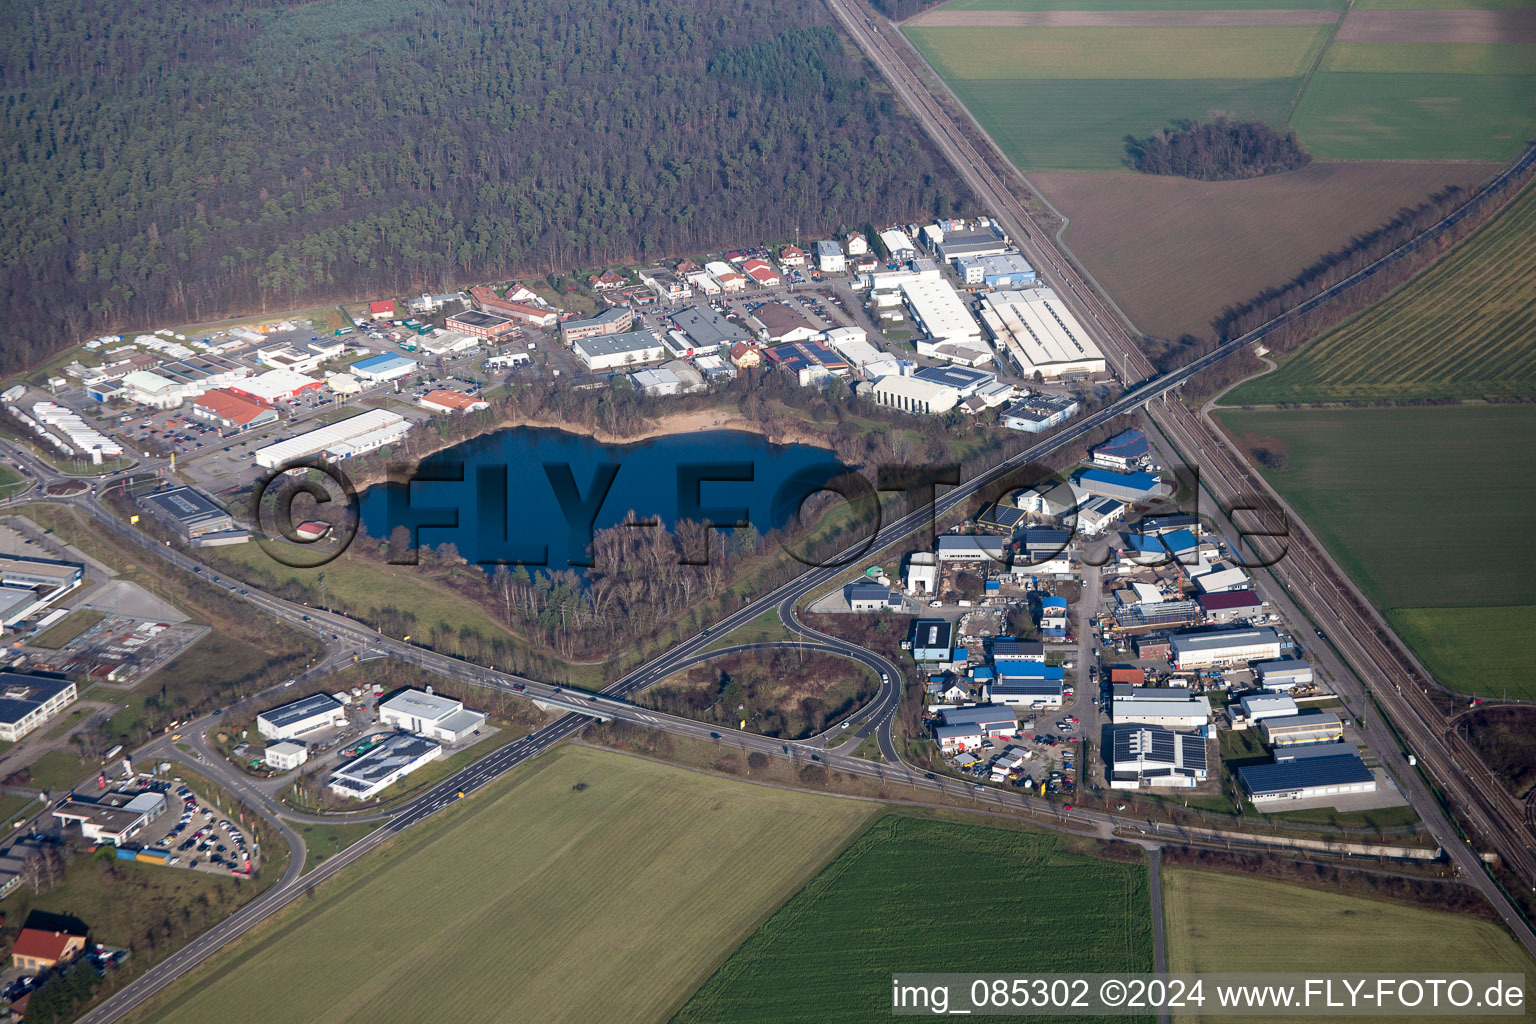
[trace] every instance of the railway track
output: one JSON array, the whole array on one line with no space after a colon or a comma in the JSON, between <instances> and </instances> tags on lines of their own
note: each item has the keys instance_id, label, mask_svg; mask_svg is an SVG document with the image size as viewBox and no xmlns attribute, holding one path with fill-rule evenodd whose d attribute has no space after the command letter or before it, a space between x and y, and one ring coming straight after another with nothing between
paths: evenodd
<instances>
[{"instance_id":1,"label":"railway track","mask_svg":"<svg viewBox=\"0 0 1536 1024\"><path fill-rule=\"evenodd\" d=\"M1270 571L1314 621L1330 624L1335 644L1452 805L1526 884L1536 888L1536 869L1530 807L1510 795L1489 776L1472 746L1447 728L1447 714L1431 691L1448 694L1411 656L1386 624L1304 528L1291 536L1285 558ZM826 0L830 9L885 77L978 198L991 210L1048 283L1095 333L1127 384L1155 376L1155 369L1140 349L1137 337L1035 220L926 85L914 67L920 59L894 28L858 0ZM1286 506L1248 465L1233 455L1223 438L1180 402L1149 402L1147 414L1182 447L1187 458L1198 457L1203 483L1226 508L1257 495L1281 511ZM1536 149L1528 148L1464 206L1418 237L1346 280L1353 281L1411 253L1473 212L1471 206L1503 191L1536 161ZM1340 290L1337 284L1276 319L1292 318L1318 306ZM1227 343L1242 346L1258 331Z\"/></svg>"}]
</instances>

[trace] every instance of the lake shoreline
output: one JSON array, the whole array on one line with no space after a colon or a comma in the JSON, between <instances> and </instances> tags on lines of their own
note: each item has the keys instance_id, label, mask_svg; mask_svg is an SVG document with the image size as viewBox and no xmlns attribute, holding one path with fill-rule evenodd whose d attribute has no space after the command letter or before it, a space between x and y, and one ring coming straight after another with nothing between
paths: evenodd
<instances>
[{"instance_id":1,"label":"lake shoreline","mask_svg":"<svg viewBox=\"0 0 1536 1024\"><path fill-rule=\"evenodd\" d=\"M621 446L637 444L659 438L720 430L753 434L773 445L802 445L821 449L836 457L837 453L823 438L806 429L769 430L760 423L734 412L721 409L706 409L666 414L650 420L645 428L632 434L616 434L598 427L588 427L551 419L530 419L507 417L481 431L455 440L444 439L413 455L408 463L408 475L414 475L420 464L447 450L481 440L499 432L524 428L552 430L578 437L588 438L600 444ZM371 469L351 479L358 492L390 481L390 468Z\"/></svg>"}]
</instances>

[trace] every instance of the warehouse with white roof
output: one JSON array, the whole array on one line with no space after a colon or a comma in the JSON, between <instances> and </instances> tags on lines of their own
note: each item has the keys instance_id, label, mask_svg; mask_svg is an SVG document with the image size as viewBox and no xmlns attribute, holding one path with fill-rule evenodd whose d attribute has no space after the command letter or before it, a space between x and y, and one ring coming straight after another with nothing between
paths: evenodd
<instances>
[{"instance_id":1,"label":"warehouse with white roof","mask_svg":"<svg viewBox=\"0 0 1536 1024\"><path fill-rule=\"evenodd\" d=\"M981 342L981 329L968 310L965 302L950 284L940 277L914 277L901 281L899 286L913 318L926 334L935 339L950 342Z\"/></svg>"},{"instance_id":2,"label":"warehouse with white roof","mask_svg":"<svg viewBox=\"0 0 1536 1024\"><path fill-rule=\"evenodd\" d=\"M1024 376L1032 376L1038 372L1046 379L1088 376L1103 373L1107 367L1104 355L1065 304L1048 287L1024 290L1006 290L989 293L982 298L981 319L999 349L1005 352Z\"/></svg>"},{"instance_id":3,"label":"warehouse with white roof","mask_svg":"<svg viewBox=\"0 0 1536 1024\"><path fill-rule=\"evenodd\" d=\"M254 462L263 469L271 469L311 455L328 453L342 459L389 444L403 436L410 428L410 422L398 414L385 410L371 410L256 450Z\"/></svg>"},{"instance_id":4,"label":"warehouse with white roof","mask_svg":"<svg viewBox=\"0 0 1536 1024\"><path fill-rule=\"evenodd\" d=\"M438 694L408 688L378 705L381 724L389 725L436 740L452 743L467 737L485 725L486 714L467 709L461 701Z\"/></svg>"}]
</instances>

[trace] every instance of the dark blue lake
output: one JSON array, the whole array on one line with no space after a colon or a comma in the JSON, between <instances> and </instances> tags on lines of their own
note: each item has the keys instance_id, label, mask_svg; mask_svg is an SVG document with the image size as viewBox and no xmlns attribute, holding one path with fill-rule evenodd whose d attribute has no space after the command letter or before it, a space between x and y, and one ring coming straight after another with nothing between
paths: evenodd
<instances>
[{"instance_id":1,"label":"dark blue lake","mask_svg":"<svg viewBox=\"0 0 1536 1024\"><path fill-rule=\"evenodd\" d=\"M414 530L420 547L453 543L465 559L483 564L518 563L561 569L584 565L589 525L600 530L635 520L657 520L668 528L681 517L721 524L747 522L761 532L782 526L817 485L843 471L831 451L804 445L774 445L755 434L730 430L670 435L626 445L610 445L554 429L519 427L486 435L445 450L422 463L409 486L380 485L369 488L361 498L362 521L369 535L385 539L399 526Z\"/></svg>"}]
</instances>

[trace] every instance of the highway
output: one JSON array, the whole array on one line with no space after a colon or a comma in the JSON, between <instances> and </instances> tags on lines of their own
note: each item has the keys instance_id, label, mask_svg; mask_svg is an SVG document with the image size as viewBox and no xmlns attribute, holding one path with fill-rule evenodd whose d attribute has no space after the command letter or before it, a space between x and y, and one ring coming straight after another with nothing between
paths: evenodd
<instances>
[{"instance_id":1,"label":"highway","mask_svg":"<svg viewBox=\"0 0 1536 1024\"><path fill-rule=\"evenodd\" d=\"M226 581L227 588L265 613L338 644L408 661L453 678L522 694L571 712L450 777L398 810L376 817L385 823L368 837L302 875L303 842L284 876L272 889L81 1018L92 1022L116 1019L292 900L401 830L411 827L580 730L593 712L641 726L776 756L820 761L830 768L922 791L955 792L958 783L928 777L900 761L889 724L899 702L901 671L877 654L806 628L793 614L796 600L835 579L842 566L809 569L591 696L473 665L396 640L342 616L301 606L241 583ZM1259 481L1188 408L1161 400L1205 369L1379 272L1470 214L1460 209L1420 238L1255 330L1163 376L1155 376L1123 324L1030 221L1027 213L907 66L899 36L850 0L828 0L831 9L902 96L985 205L989 205L1057 290L1078 309L1130 377L1143 380L1109 405L937 497L934 508L914 510L882 527L871 545L852 545L845 554L873 553L907 536L1030 462L1040 460L1116 419L1143 407L1189 462L1199 464L1206 487L1223 502L1265 490ZM720 636L771 609L812 648L851 657L890 679L856 718L847 741L832 733L807 743L784 742L739 731L721 735L709 725L636 707L625 699L705 657L705 649ZM1477 760L1441 727L1444 719L1421 688L1430 681L1305 532L1285 562L1271 570L1274 579L1314 621L1329 623L1333 642L1391 716L1427 769L1496 850L1528 880L1536 880L1536 864L1522 811L1500 789L1459 769ZM1472 883L1489 895L1522 942L1536 953L1536 935L1515 917L1474 856L1411 772L1404 775L1417 809ZM990 789L966 794L981 803L1101 834L1146 827L1139 821L1083 811L1065 817L1054 805L1019 794ZM91 492L53 502L79 508L101 527L187 571L207 570L185 553L152 541L114 516ZM878 735L886 766L851 757L843 749L872 734ZM1528 150L1489 186L1495 191L1531 165L1536 150ZM17 448L40 483L59 476ZM347 820L370 820L365 812Z\"/></svg>"}]
</instances>

